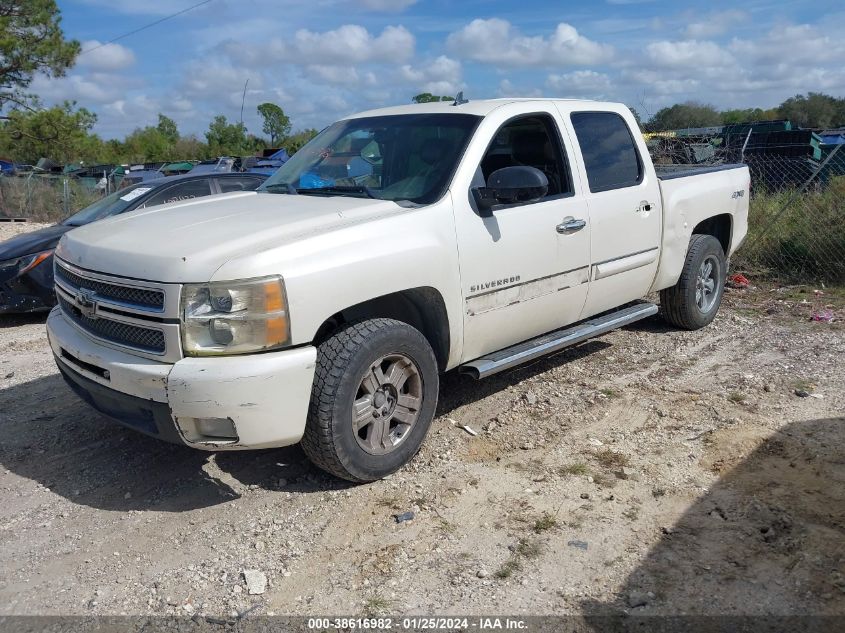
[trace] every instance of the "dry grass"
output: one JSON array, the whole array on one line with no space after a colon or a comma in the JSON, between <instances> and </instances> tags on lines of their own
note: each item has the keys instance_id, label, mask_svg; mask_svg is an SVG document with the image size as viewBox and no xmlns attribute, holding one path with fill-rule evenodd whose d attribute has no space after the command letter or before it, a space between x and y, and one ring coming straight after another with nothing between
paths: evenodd
<instances>
[{"instance_id":1,"label":"dry grass","mask_svg":"<svg viewBox=\"0 0 845 633\"><path fill-rule=\"evenodd\" d=\"M581 476L586 475L590 472L586 463L581 462L577 462L562 467L557 471L561 475L579 475Z\"/></svg>"},{"instance_id":2,"label":"dry grass","mask_svg":"<svg viewBox=\"0 0 845 633\"><path fill-rule=\"evenodd\" d=\"M0 217L23 217L35 222L57 222L100 199L100 193L90 191L75 180L69 178L67 193L67 212L65 212L65 192L62 178L24 177L0 177Z\"/></svg>"},{"instance_id":3,"label":"dry grass","mask_svg":"<svg viewBox=\"0 0 845 633\"><path fill-rule=\"evenodd\" d=\"M553 515L545 511L534 523L533 527L533 531L538 534L552 529L558 526L558 521Z\"/></svg>"},{"instance_id":4,"label":"dry grass","mask_svg":"<svg viewBox=\"0 0 845 633\"><path fill-rule=\"evenodd\" d=\"M628 456L610 449L606 449L595 454L596 461L604 468L609 470L621 468L629 464Z\"/></svg>"}]
</instances>

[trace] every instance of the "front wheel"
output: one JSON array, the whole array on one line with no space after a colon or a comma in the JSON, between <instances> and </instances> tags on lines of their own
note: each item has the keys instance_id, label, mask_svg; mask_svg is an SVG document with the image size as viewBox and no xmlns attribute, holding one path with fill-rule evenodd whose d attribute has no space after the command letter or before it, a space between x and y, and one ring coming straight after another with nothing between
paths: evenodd
<instances>
[{"instance_id":1,"label":"front wheel","mask_svg":"<svg viewBox=\"0 0 845 633\"><path fill-rule=\"evenodd\" d=\"M724 289L726 274L726 258L720 243L714 236L697 234L692 236L682 272L676 285L661 291L660 302L664 319L674 326L689 330L699 329L711 323L719 309Z\"/></svg>"},{"instance_id":2,"label":"front wheel","mask_svg":"<svg viewBox=\"0 0 845 633\"><path fill-rule=\"evenodd\" d=\"M379 318L346 325L318 346L317 365L306 427L302 442L304 451L315 465L341 478L356 482L374 481L400 469L417 453L428 431L436 408L439 385L438 368L432 349L423 335L410 325L395 320Z\"/></svg>"}]
</instances>

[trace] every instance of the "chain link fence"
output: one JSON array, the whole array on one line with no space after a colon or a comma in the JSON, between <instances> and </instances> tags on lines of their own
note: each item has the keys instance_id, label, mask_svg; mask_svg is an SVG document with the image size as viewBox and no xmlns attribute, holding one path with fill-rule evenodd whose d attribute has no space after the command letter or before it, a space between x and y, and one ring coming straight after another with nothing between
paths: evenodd
<instances>
[{"instance_id":1,"label":"chain link fence","mask_svg":"<svg viewBox=\"0 0 845 633\"><path fill-rule=\"evenodd\" d=\"M0 176L0 218L23 218L35 222L56 222L93 203L104 195L104 190L98 189L79 179L62 176L30 174L24 176Z\"/></svg>"},{"instance_id":2,"label":"chain link fence","mask_svg":"<svg viewBox=\"0 0 845 633\"><path fill-rule=\"evenodd\" d=\"M749 234L746 242L737 254L735 264L786 279L799 280L827 280L841 283L845 281L845 152L839 144L821 162L798 158L766 156L749 156L746 161L751 171L752 185L749 216Z\"/></svg>"},{"instance_id":3,"label":"chain link fence","mask_svg":"<svg viewBox=\"0 0 845 633\"><path fill-rule=\"evenodd\" d=\"M748 165L751 175L751 188L748 237L731 262L733 269L790 281L818 281L845 282L845 148L841 145L814 147L810 144L781 146L769 142L764 146L751 143L752 134L726 140L722 137L686 137L662 136L658 134L648 140L653 159L658 164L688 164L710 165L741 162Z\"/></svg>"}]
</instances>

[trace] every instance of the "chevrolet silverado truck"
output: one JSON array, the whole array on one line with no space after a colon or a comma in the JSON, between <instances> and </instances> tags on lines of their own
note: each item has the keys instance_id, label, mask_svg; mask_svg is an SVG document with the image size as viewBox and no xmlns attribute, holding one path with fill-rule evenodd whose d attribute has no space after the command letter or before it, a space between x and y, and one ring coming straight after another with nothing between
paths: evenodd
<instances>
[{"instance_id":1,"label":"chevrolet silverado truck","mask_svg":"<svg viewBox=\"0 0 845 633\"><path fill-rule=\"evenodd\" d=\"M57 305L48 318L47 332L60 371L72 390L101 413L146 434L203 450L257 449L301 443L307 456L322 469L353 482L373 481L398 470L418 452L435 414L441 373L456 369L480 379L657 313L658 306L642 298L659 290L662 316L673 326L692 330L709 325L721 305L727 260L746 236L750 177L745 165L730 165L666 172L655 170L633 116L625 105L576 100L506 99L399 106L352 115L327 127L254 192L240 192L135 211L75 230L62 237L54 258Z\"/></svg>"}]
</instances>

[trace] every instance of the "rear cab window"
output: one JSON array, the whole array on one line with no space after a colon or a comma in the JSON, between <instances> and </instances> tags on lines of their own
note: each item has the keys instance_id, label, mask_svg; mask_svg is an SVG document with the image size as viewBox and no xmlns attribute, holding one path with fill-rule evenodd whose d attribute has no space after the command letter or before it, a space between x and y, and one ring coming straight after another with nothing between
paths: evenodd
<instances>
[{"instance_id":1,"label":"rear cab window","mask_svg":"<svg viewBox=\"0 0 845 633\"><path fill-rule=\"evenodd\" d=\"M144 207L148 207L198 198L211 195L210 184L208 179L192 180L168 186L147 200Z\"/></svg>"},{"instance_id":2,"label":"rear cab window","mask_svg":"<svg viewBox=\"0 0 845 633\"><path fill-rule=\"evenodd\" d=\"M217 179L218 185L220 189L221 193L227 193L245 191L252 191L262 184L263 180L259 178L244 176L238 176L236 177L222 177Z\"/></svg>"},{"instance_id":3,"label":"rear cab window","mask_svg":"<svg viewBox=\"0 0 845 633\"><path fill-rule=\"evenodd\" d=\"M595 193L635 186L641 183L643 178L643 165L633 136L623 117L614 112L573 112L570 117L582 154L591 192Z\"/></svg>"}]
</instances>

